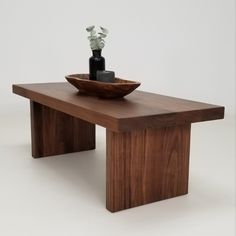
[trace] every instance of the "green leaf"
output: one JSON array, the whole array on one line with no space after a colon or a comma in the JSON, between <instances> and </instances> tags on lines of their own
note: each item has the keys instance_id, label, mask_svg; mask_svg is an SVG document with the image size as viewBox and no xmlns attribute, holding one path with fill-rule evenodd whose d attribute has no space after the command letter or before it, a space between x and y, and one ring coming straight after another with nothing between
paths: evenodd
<instances>
[{"instance_id":1,"label":"green leaf","mask_svg":"<svg viewBox=\"0 0 236 236\"><path fill-rule=\"evenodd\" d=\"M97 44L95 42L91 42L90 45L91 49L94 50L98 49Z\"/></svg>"},{"instance_id":2,"label":"green leaf","mask_svg":"<svg viewBox=\"0 0 236 236\"><path fill-rule=\"evenodd\" d=\"M92 39L96 39L98 37L96 36L90 36L86 37L90 40Z\"/></svg>"},{"instance_id":3,"label":"green leaf","mask_svg":"<svg viewBox=\"0 0 236 236\"><path fill-rule=\"evenodd\" d=\"M105 38L107 35L103 33L97 33L99 34L101 38Z\"/></svg>"},{"instance_id":4,"label":"green leaf","mask_svg":"<svg viewBox=\"0 0 236 236\"><path fill-rule=\"evenodd\" d=\"M97 36L97 33L95 29L95 26L90 26L86 28L87 32L88 32L91 34L87 37L90 42L90 46L92 50L97 50L101 49L105 46L105 42L104 38L107 37L108 31L106 28L102 27L100 27L100 28L102 32L99 32Z\"/></svg>"},{"instance_id":5,"label":"green leaf","mask_svg":"<svg viewBox=\"0 0 236 236\"><path fill-rule=\"evenodd\" d=\"M94 30L90 31L91 36L92 36L96 35L96 31L93 29Z\"/></svg>"},{"instance_id":6,"label":"green leaf","mask_svg":"<svg viewBox=\"0 0 236 236\"><path fill-rule=\"evenodd\" d=\"M100 41L104 41L105 40L101 37L99 36L96 38Z\"/></svg>"},{"instance_id":7,"label":"green leaf","mask_svg":"<svg viewBox=\"0 0 236 236\"><path fill-rule=\"evenodd\" d=\"M92 50L100 49L99 48L99 43L97 38L95 39L90 40L90 46Z\"/></svg>"},{"instance_id":8,"label":"green leaf","mask_svg":"<svg viewBox=\"0 0 236 236\"><path fill-rule=\"evenodd\" d=\"M99 47L100 49L104 48L105 44L102 42L99 43Z\"/></svg>"},{"instance_id":9,"label":"green leaf","mask_svg":"<svg viewBox=\"0 0 236 236\"><path fill-rule=\"evenodd\" d=\"M100 28L102 32L102 33L107 34L108 34L108 30L105 28L100 26Z\"/></svg>"},{"instance_id":10,"label":"green leaf","mask_svg":"<svg viewBox=\"0 0 236 236\"><path fill-rule=\"evenodd\" d=\"M93 25L88 27L87 26L86 31L90 32L96 27Z\"/></svg>"}]
</instances>

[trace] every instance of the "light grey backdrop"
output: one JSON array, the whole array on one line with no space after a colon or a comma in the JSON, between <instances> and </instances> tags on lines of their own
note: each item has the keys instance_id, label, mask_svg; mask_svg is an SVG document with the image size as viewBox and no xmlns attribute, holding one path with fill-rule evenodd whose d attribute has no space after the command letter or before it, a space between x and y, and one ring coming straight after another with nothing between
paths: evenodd
<instances>
[{"instance_id":1,"label":"light grey backdrop","mask_svg":"<svg viewBox=\"0 0 236 236\"><path fill-rule=\"evenodd\" d=\"M103 52L106 59L107 69L114 70L118 76L125 78L142 82L140 89L154 92L225 105L227 113L234 114L235 90L235 5L233 0L177 0L127 1L128 0L112 1L108 0L90 1L69 0L63 1L49 0L0 0L0 42L1 93L0 106L8 109L22 103L16 97L11 95L11 83L20 83L55 81L64 81L64 74L88 71L88 58L91 54L86 36L85 27L92 24L103 25L111 31Z\"/></svg>"},{"instance_id":2,"label":"light grey backdrop","mask_svg":"<svg viewBox=\"0 0 236 236\"><path fill-rule=\"evenodd\" d=\"M0 0L0 151L0 235L7 236L66 236L80 235L91 236L121 236L159 236L185 235L208 236L235 236L235 40L235 0L116 0ZM190 165L189 195L155 203L114 214L105 211L105 130L98 126L96 150L33 160L30 151L30 135L29 102L22 98L11 93L11 84L16 83L55 82L64 80L64 75L72 73L88 72L88 59L91 53L85 27L92 24L102 25L111 30L103 53L106 60L107 69L116 71L117 76L142 82L140 89L153 92L226 106L226 120L198 123L192 125Z\"/></svg>"}]
</instances>

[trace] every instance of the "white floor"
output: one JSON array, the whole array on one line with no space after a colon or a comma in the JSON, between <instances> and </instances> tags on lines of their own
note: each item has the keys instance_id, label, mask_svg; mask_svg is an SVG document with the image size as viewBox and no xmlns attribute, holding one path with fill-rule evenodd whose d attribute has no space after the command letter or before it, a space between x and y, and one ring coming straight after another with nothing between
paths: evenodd
<instances>
[{"instance_id":1,"label":"white floor","mask_svg":"<svg viewBox=\"0 0 236 236\"><path fill-rule=\"evenodd\" d=\"M108 212L105 207L105 129L97 127L97 150L38 159L31 158L30 141L30 126L28 113L23 116L5 114L1 116L0 129L0 236L51 236L94 235L98 236L107 235L163 236L174 235L229 236L235 235L235 127L231 119L201 123L192 124L189 195L155 203L115 213Z\"/></svg>"}]
</instances>

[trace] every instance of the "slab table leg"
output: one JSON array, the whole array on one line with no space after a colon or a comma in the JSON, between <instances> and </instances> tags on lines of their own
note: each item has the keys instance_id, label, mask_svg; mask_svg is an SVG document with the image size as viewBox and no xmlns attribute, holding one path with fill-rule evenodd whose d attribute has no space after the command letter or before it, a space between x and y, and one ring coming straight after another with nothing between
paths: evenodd
<instances>
[{"instance_id":1,"label":"slab table leg","mask_svg":"<svg viewBox=\"0 0 236 236\"><path fill-rule=\"evenodd\" d=\"M182 195L187 194L188 190L189 159L190 139L190 124L188 125L140 130L129 132L114 132L107 129L106 134L107 143L106 150L107 154L106 169L106 203L107 209L113 212L142 205L149 203Z\"/></svg>"},{"instance_id":2,"label":"slab table leg","mask_svg":"<svg viewBox=\"0 0 236 236\"><path fill-rule=\"evenodd\" d=\"M95 149L95 124L74 117L62 112L53 109L47 106L38 103L30 100L31 120L31 127L32 149L32 156L35 158L74 152Z\"/></svg>"}]
</instances>

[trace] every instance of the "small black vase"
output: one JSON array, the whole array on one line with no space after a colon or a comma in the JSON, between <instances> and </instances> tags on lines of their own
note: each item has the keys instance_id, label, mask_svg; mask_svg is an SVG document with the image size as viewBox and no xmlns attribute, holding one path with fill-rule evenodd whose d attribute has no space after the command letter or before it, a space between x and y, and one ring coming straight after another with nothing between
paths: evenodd
<instances>
[{"instance_id":1,"label":"small black vase","mask_svg":"<svg viewBox=\"0 0 236 236\"><path fill-rule=\"evenodd\" d=\"M96 80L96 75L97 71L100 71L105 70L105 58L101 56L101 50L92 50L93 54L93 56L89 58L89 79L92 80Z\"/></svg>"}]
</instances>

